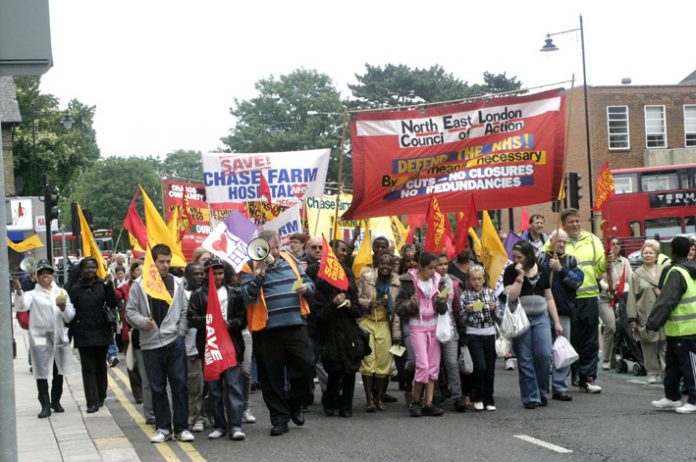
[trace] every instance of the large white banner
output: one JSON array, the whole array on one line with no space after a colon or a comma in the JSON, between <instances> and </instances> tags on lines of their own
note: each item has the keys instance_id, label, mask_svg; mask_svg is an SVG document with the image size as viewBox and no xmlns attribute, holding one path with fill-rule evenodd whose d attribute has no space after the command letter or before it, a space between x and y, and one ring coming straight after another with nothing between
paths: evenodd
<instances>
[{"instance_id":1,"label":"large white banner","mask_svg":"<svg viewBox=\"0 0 696 462\"><path fill-rule=\"evenodd\" d=\"M310 196L322 197L330 155L329 149L303 151L243 154L235 153L203 153L202 159L206 196L209 203L214 204L264 200L259 191L262 174L270 188L272 202L284 205L291 205Z\"/></svg>"},{"instance_id":2,"label":"large white banner","mask_svg":"<svg viewBox=\"0 0 696 462\"><path fill-rule=\"evenodd\" d=\"M299 203L284 211L273 220L268 222L262 226L264 230L274 230L278 233L281 243L281 245L287 247L289 244L289 236L294 233L302 232L303 230L300 209L300 205Z\"/></svg>"}]
</instances>

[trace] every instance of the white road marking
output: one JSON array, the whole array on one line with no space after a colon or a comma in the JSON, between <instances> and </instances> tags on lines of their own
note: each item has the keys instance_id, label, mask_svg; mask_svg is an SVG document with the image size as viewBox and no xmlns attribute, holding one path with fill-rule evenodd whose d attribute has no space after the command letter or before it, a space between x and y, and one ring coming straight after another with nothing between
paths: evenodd
<instances>
[{"instance_id":1,"label":"white road marking","mask_svg":"<svg viewBox=\"0 0 696 462\"><path fill-rule=\"evenodd\" d=\"M566 454L574 452L573 451L538 439L527 435L514 435L514 437L527 442L540 446L558 453Z\"/></svg>"}]
</instances>

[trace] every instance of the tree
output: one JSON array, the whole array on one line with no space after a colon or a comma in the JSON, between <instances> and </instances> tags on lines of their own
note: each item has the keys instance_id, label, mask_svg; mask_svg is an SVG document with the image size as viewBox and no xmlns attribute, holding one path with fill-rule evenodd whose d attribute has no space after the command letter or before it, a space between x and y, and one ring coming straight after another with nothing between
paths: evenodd
<instances>
[{"instance_id":1,"label":"tree","mask_svg":"<svg viewBox=\"0 0 696 462\"><path fill-rule=\"evenodd\" d=\"M50 184L54 186L61 195L69 195L74 182L87 167L99 158L100 154L93 125L95 107L86 105L75 99L69 102L65 111L59 110L59 100L53 95L40 93L39 89L40 81L39 77L16 77L17 97L23 121L14 131L14 172L19 191L22 195L42 195L44 190L43 174L47 174ZM62 120L67 113L73 121L72 128L63 127Z\"/></svg>"},{"instance_id":2,"label":"tree","mask_svg":"<svg viewBox=\"0 0 696 462\"><path fill-rule=\"evenodd\" d=\"M92 211L94 219L93 227L113 229L117 236L121 229L129 204L139 184L143 187L156 206L161 207L161 193L159 160L151 158L133 157L111 157L99 160L90 166L79 179L71 196L61 201L61 223L70 223L70 202L77 201L83 209L88 208ZM121 241L125 240L123 235Z\"/></svg>"},{"instance_id":3,"label":"tree","mask_svg":"<svg viewBox=\"0 0 696 462\"><path fill-rule=\"evenodd\" d=\"M177 150L167 154L161 166L161 170L164 175L181 179L198 181L199 182L203 180L202 155L200 151L184 150Z\"/></svg>"},{"instance_id":4,"label":"tree","mask_svg":"<svg viewBox=\"0 0 696 462\"><path fill-rule=\"evenodd\" d=\"M412 68L405 65L388 64L383 67L366 64L366 71L363 75L355 74L358 84L348 85L353 95L356 99L353 104L363 108L376 108L402 106L467 98L475 95L476 89L447 72L439 65L432 66L428 69Z\"/></svg>"},{"instance_id":5,"label":"tree","mask_svg":"<svg viewBox=\"0 0 696 462\"><path fill-rule=\"evenodd\" d=\"M310 115L307 111L315 111L321 113L342 113L343 106L340 96L329 77L314 70L298 69L286 75L282 75L277 78L273 76L260 80L254 85L259 95L251 99L242 101L235 99L234 106L230 111L236 119L235 125L230 131L230 135L220 139L230 151L244 153L289 151L328 148L332 151L328 177L330 181L336 181L338 165L337 158L341 134L341 115L320 114Z\"/></svg>"},{"instance_id":6,"label":"tree","mask_svg":"<svg viewBox=\"0 0 696 462\"><path fill-rule=\"evenodd\" d=\"M505 72L501 74L495 74L485 71L483 75L484 84L479 86L480 93L491 94L509 92L518 90L522 87L522 83L518 81L516 76L509 78L507 77ZM521 91L513 94L523 93L526 91Z\"/></svg>"}]
</instances>

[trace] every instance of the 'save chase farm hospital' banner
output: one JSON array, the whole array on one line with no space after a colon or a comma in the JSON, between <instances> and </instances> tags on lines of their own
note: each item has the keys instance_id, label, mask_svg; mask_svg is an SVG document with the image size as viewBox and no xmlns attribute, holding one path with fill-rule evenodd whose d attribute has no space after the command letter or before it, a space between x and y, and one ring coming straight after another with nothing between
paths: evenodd
<instances>
[{"instance_id":1,"label":"'save chase farm hospital' banner","mask_svg":"<svg viewBox=\"0 0 696 462\"><path fill-rule=\"evenodd\" d=\"M499 98L491 100L414 110L358 113L351 127L352 134L354 195L351 208L344 214L344 218L358 219L369 217L425 213L432 193L437 194L439 205L444 212L462 210L462 193L473 193L477 209L484 210L512 207L545 202L555 199L561 185L565 136L565 97L559 89L531 95Z\"/></svg>"},{"instance_id":2,"label":"'save chase farm hospital' banner","mask_svg":"<svg viewBox=\"0 0 696 462\"><path fill-rule=\"evenodd\" d=\"M204 153L202 159L207 199L212 208L221 207L221 204L267 200L260 194L261 176L262 172L269 186L273 204L289 206L309 196L322 197L330 154L330 149L304 151L244 154L232 153Z\"/></svg>"}]
</instances>

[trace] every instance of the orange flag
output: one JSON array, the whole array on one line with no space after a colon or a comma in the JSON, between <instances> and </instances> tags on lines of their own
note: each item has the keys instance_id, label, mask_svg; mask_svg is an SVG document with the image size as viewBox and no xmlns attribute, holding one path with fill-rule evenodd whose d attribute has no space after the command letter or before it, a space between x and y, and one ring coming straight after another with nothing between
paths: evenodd
<instances>
[{"instance_id":1,"label":"orange flag","mask_svg":"<svg viewBox=\"0 0 696 462\"><path fill-rule=\"evenodd\" d=\"M529 214L526 208L522 207L521 210L521 216L520 220L521 222L520 231L523 232L530 228L529 219Z\"/></svg>"},{"instance_id":2,"label":"orange flag","mask_svg":"<svg viewBox=\"0 0 696 462\"><path fill-rule=\"evenodd\" d=\"M322 235L323 245L322 250L320 266L317 276L318 277L326 281L333 286L341 290L348 290L349 282L346 274L341 264L335 255L332 248L328 244L323 234Z\"/></svg>"},{"instance_id":3,"label":"orange flag","mask_svg":"<svg viewBox=\"0 0 696 462\"><path fill-rule=\"evenodd\" d=\"M184 193L181 206L177 224L177 228L178 236L177 240L180 244L182 242L185 234L192 225L193 223L193 218L190 212L190 207L188 199L185 193Z\"/></svg>"},{"instance_id":4,"label":"orange flag","mask_svg":"<svg viewBox=\"0 0 696 462\"><path fill-rule=\"evenodd\" d=\"M614 180L610 170L608 160L601 167L596 184L595 204L592 210L595 211L599 211L605 203L615 192Z\"/></svg>"},{"instance_id":5,"label":"orange flag","mask_svg":"<svg viewBox=\"0 0 696 462\"><path fill-rule=\"evenodd\" d=\"M449 221L446 214L442 213L437 200L433 193L426 215L427 230L424 248L427 251L439 255L446 247L447 251L451 245L452 237Z\"/></svg>"},{"instance_id":6,"label":"orange flag","mask_svg":"<svg viewBox=\"0 0 696 462\"><path fill-rule=\"evenodd\" d=\"M146 294L153 298L163 300L171 305L173 301L172 297L166 288L152 257L151 250L149 245L145 251L144 267L142 275L142 284Z\"/></svg>"}]
</instances>

